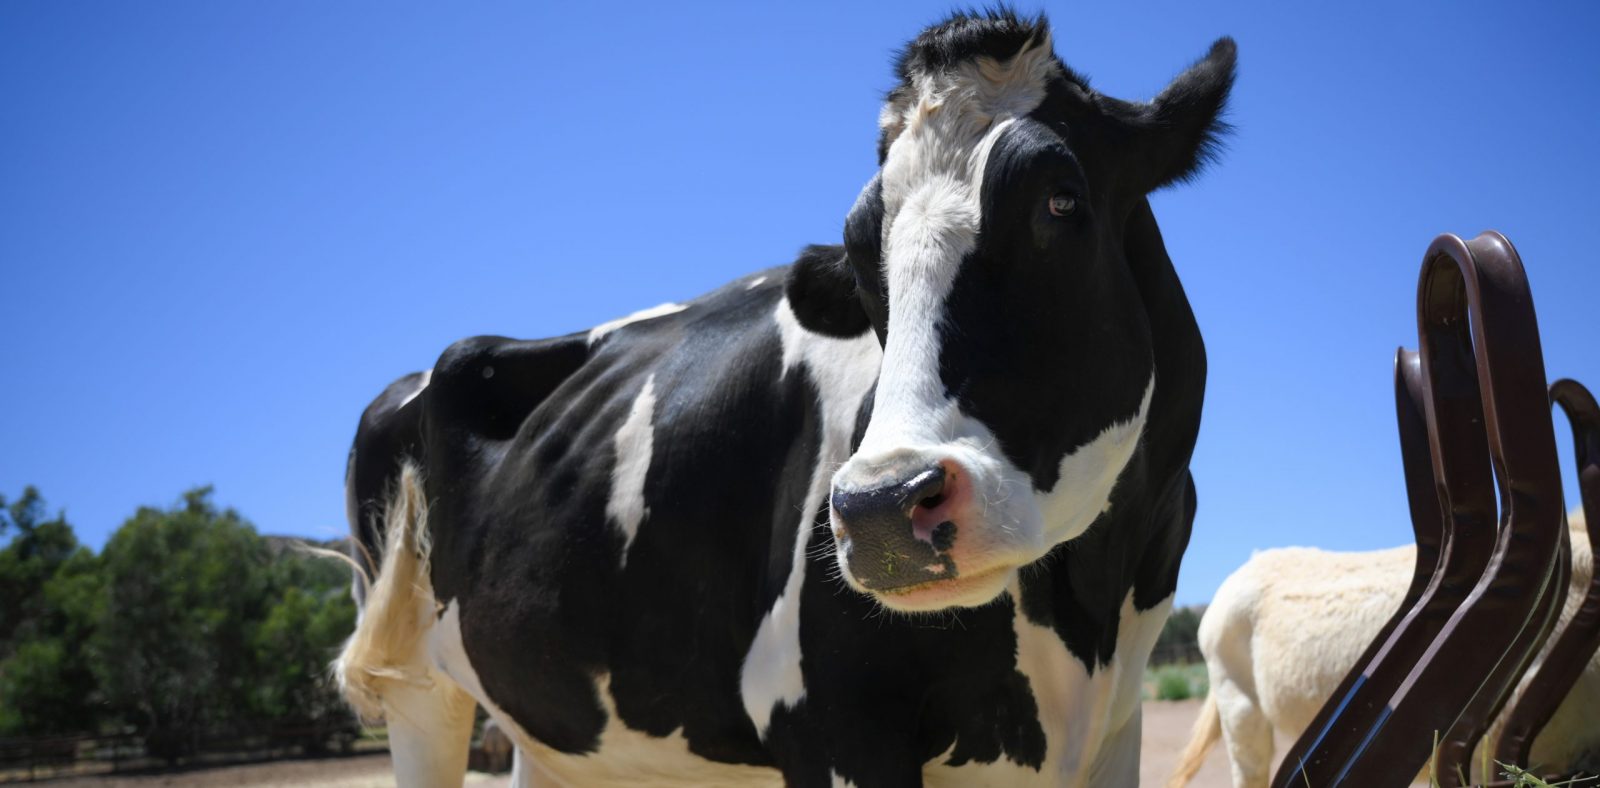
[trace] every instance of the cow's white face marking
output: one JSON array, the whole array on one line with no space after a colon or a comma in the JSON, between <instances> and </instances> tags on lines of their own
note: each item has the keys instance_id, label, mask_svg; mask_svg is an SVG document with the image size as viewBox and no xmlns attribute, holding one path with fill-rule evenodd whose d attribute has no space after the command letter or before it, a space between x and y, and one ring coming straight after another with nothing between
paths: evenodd
<instances>
[{"instance_id":1,"label":"cow's white face marking","mask_svg":"<svg viewBox=\"0 0 1600 788\"><path fill-rule=\"evenodd\" d=\"M588 335L588 344L592 345L608 334L629 324L673 314L684 310L686 305L674 303L664 303L599 325L592 328Z\"/></svg>"},{"instance_id":2,"label":"cow's white face marking","mask_svg":"<svg viewBox=\"0 0 1600 788\"><path fill-rule=\"evenodd\" d=\"M781 299L774 314L782 346L783 377L802 367L817 389L822 419L822 442L803 508L798 517L797 536L784 589L761 622L741 670L741 695L746 711L764 739L778 703L790 709L804 697L805 691L800 665L800 599L813 520L829 489L828 469L847 458L857 409L874 379L881 351L871 332L852 339L836 339L809 332L799 324L787 299Z\"/></svg>"},{"instance_id":3,"label":"cow's white face marking","mask_svg":"<svg viewBox=\"0 0 1600 788\"><path fill-rule=\"evenodd\" d=\"M654 431L652 420L655 406L654 375L650 374L632 404L629 413L614 438L617 461L612 472L610 493L606 508L607 515L623 534L624 540L619 564L625 566L631 544L649 510L645 502L645 484L652 456Z\"/></svg>"},{"instance_id":4,"label":"cow's white face marking","mask_svg":"<svg viewBox=\"0 0 1600 788\"><path fill-rule=\"evenodd\" d=\"M1016 568L1040 558L1057 543L1080 535L1107 507L1113 486L1139 443L1153 387L1153 379L1134 418L1106 426L1094 440L1067 453L1061 462L1062 474L1050 493L1035 492L1031 477L1004 456L993 433L948 395L940 373L941 333L951 292L964 260L976 249L982 210L982 180L994 144L1011 125L1041 105L1049 80L1061 74L1047 40L1030 46L1003 65L987 57L912 79L915 90L886 105L879 122L891 139L880 176L883 208L883 273L887 287L889 327L871 420L859 450L833 477L835 490L873 490L940 462L953 461L965 474L974 496L949 552L959 573L951 580L876 595L887 608L910 611L981 605L994 600L1014 579ZM841 551L842 576L858 590L868 590L854 578Z\"/></svg>"}]
</instances>

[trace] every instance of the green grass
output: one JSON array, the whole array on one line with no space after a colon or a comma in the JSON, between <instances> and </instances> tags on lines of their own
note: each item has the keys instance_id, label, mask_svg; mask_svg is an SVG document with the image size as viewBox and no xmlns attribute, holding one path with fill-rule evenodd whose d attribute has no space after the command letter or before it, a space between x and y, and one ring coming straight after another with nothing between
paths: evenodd
<instances>
[{"instance_id":1,"label":"green grass","mask_svg":"<svg viewBox=\"0 0 1600 788\"><path fill-rule=\"evenodd\" d=\"M1500 768L1499 775L1511 782L1512 788L1575 788L1600 784L1600 778L1589 776L1582 776L1559 782L1552 783L1523 768L1496 760L1494 764ZM1429 788L1438 788L1439 784L1435 760L1430 758L1427 768ZM1482 770L1487 772L1489 760L1486 749L1480 748L1483 757ZM1438 747L1438 734L1434 733L1434 749L1436 754ZM1464 785L1471 783L1458 773L1458 777Z\"/></svg>"},{"instance_id":2,"label":"green grass","mask_svg":"<svg viewBox=\"0 0 1600 788\"><path fill-rule=\"evenodd\" d=\"M1495 762L1502 770L1502 776L1513 781L1513 788L1563 788L1567 786L1589 786L1596 785L1600 781L1593 777L1578 777L1563 782L1551 783L1519 767L1497 761Z\"/></svg>"},{"instance_id":3,"label":"green grass","mask_svg":"<svg viewBox=\"0 0 1600 788\"><path fill-rule=\"evenodd\" d=\"M1202 698L1208 693L1208 679L1204 664L1197 663L1182 665L1167 665L1146 669L1144 698L1159 700L1184 700L1192 698Z\"/></svg>"}]
</instances>

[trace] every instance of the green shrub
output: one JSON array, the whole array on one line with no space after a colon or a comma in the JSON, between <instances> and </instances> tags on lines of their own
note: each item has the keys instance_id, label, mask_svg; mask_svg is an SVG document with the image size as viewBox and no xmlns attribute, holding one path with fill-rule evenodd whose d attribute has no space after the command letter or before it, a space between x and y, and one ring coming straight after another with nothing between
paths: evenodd
<instances>
[{"instance_id":1,"label":"green shrub","mask_svg":"<svg viewBox=\"0 0 1600 788\"><path fill-rule=\"evenodd\" d=\"M1157 700L1172 701L1189 699L1192 695L1189 678L1178 671L1164 671L1158 673L1156 694Z\"/></svg>"},{"instance_id":2,"label":"green shrub","mask_svg":"<svg viewBox=\"0 0 1600 788\"><path fill-rule=\"evenodd\" d=\"M1186 664L1161 666L1146 673L1147 697L1153 696L1155 700L1184 700L1197 697L1204 697L1209 689L1204 664Z\"/></svg>"}]
</instances>

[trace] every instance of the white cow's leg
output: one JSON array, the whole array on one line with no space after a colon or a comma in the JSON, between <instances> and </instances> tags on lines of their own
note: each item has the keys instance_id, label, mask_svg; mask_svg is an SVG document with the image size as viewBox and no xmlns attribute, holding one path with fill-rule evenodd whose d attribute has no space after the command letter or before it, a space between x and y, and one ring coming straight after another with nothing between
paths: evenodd
<instances>
[{"instance_id":1,"label":"white cow's leg","mask_svg":"<svg viewBox=\"0 0 1600 788\"><path fill-rule=\"evenodd\" d=\"M510 782L511 788L540 788L557 784L547 778L541 777L540 770L537 765L530 756L526 755L523 749L519 747L514 751L513 766Z\"/></svg>"},{"instance_id":2,"label":"white cow's leg","mask_svg":"<svg viewBox=\"0 0 1600 788\"><path fill-rule=\"evenodd\" d=\"M513 763L510 780L510 788L533 788L533 783L527 759L523 753L522 749L519 747L514 750L513 757Z\"/></svg>"},{"instance_id":3,"label":"white cow's leg","mask_svg":"<svg viewBox=\"0 0 1600 788\"><path fill-rule=\"evenodd\" d=\"M432 687L396 683L387 687L382 700L397 783L400 788L443 786L462 786L465 774L476 706L476 702L446 677L433 673Z\"/></svg>"},{"instance_id":4,"label":"white cow's leg","mask_svg":"<svg viewBox=\"0 0 1600 788\"><path fill-rule=\"evenodd\" d=\"M1256 702L1233 681L1223 681L1213 686L1211 691L1215 693L1222 724L1224 740L1228 750L1235 788L1265 788L1269 782L1273 751L1273 731L1270 722Z\"/></svg>"},{"instance_id":5,"label":"white cow's leg","mask_svg":"<svg viewBox=\"0 0 1600 788\"><path fill-rule=\"evenodd\" d=\"M384 513L385 544L379 569L364 597L356 627L335 665L344 696L366 719L382 718L387 726L397 781L401 788L463 785L476 706L474 699L439 668L427 649L437 614L428 567L427 502L421 472L413 463L403 463Z\"/></svg>"},{"instance_id":6,"label":"white cow's leg","mask_svg":"<svg viewBox=\"0 0 1600 788\"><path fill-rule=\"evenodd\" d=\"M1142 720L1142 710L1136 706L1131 717L1120 729L1109 736L1104 743L1086 785L1114 788L1121 786L1133 787L1138 785L1141 748Z\"/></svg>"}]
</instances>

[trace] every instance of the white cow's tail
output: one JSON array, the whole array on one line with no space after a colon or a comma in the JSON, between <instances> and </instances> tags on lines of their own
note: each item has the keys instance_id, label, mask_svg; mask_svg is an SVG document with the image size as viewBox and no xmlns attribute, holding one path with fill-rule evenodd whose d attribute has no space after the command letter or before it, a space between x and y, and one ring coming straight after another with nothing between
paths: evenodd
<instances>
[{"instance_id":1,"label":"white cow's tail","mask_svg":"<svg viewBox=\"0 0 1600 788\"><path fill-rule=\"evenodd\" d=\"M367 594L355 629L333 667L344 697L367 722L382 718L384 689L397 682L425 687L432 681L420 656L423 638L431 621L432 592L428 566L427 503L420 472L412 462L404 462L385 509L383 527L384 543L376 577L366 578Z\"/></svg>"},{"instance_id":2,"label":"white cow's tail","mask_svg":"<svg viewBox=\"0 0 1600 788\"><path fill-rule=\"evenodd\" d=\"M1181 788L1191 781L1202 765L1208 751L1222 736L1220 716L1214 692L1210 692L1202 706L1189 741L1179 757L1177 765L1167 783L1167 788Z\"/></svg>"}]
</instances>

